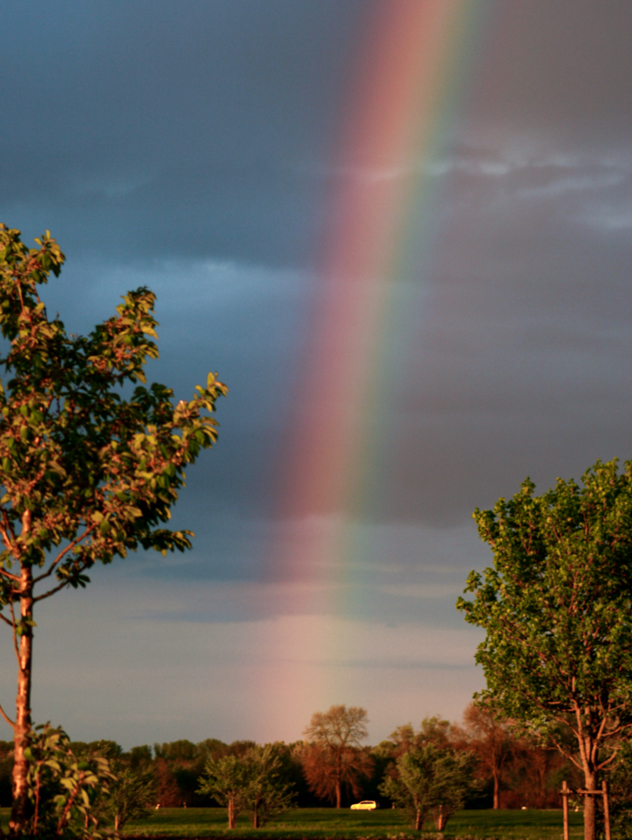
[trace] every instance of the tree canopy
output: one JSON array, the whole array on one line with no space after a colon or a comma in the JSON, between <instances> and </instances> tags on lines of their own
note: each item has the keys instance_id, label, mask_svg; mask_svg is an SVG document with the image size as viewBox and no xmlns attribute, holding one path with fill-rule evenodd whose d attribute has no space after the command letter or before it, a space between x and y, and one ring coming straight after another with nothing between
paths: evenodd
<instances>
[{"instance_id":1,"label":"tree canopy","mask_svg":"<svg viewBox=\"0 0 632 840\"><path fill-rule=\"evenodd\" d=\"M586 790L596 790L598 772L614 761L623 738L632 728L632 462L626 462L621 472L616 461L597 463L583 475L581 484L559 479L553 489L536 497L534 485L528 478L511 500L500 499L493 510L474 512L480 536L492 548L494 564L482 573L471 572L465 590L475 596L469 601L460 598L457 604L467 621L486 630L486 639L479 645L475 660L482 665L488 685L483 695L495 709L554 745L583 771ZM585 796L585 840L595 840L594 796ZM568 726L574 735L575 750L569 750L567 741L561 734Z\"/></svg>"},{"instance_id":2,"label":"tree canopy","mask_svg":"<svg viewBox=\"0 0 632 840\"><path fill-rule=\"evenodd\" d=\"M464 806L466 797L475 787L473 776L476 759L472 753L454 750L448 747L440 747L430 741L421 746L413 748L399 755L393 767L386 774L380 786L380 792L391 800L395 806L405 811L414 830L422 830L427 817L432 813L437 831L443 831L451 815Z\"/></svg>"},{"instance_id":3,"label":"tree canopy","mask_svg":"<svg viewBox=\"0 0 632 840\"><path fill-rule=\"evenodd\" d=\"M304 734L310 741L303 750L302 759L304 772L310 787L318 796L335 801L337 809L341 807L342 793L343 788L348 788L355 796L359 795L361 790L359 779L369 773L373 767L373 760L367 751L361 747L360 742L368 736L367 722L368 718L366 709L342 704L333 706L326 712L315 712Z\"/></svg>"},{"instance_id":4,"label":"tree canopy","mask_svg":"<svg viewBox=\"0 0 632 840\"><path fill-rule=\"evenodd\" d=\"M290 809L293 801L291 786L283 778L282 765L276 744L261 746L254 744L244 755L228 755L217 758L209 757L206 763L203 776L198 788L198 793L207 794L227 808L229 829L235 828L238 815L244 809L250 811L254 828L262 827L273 816Z\"/></svg>"}]
</instances>

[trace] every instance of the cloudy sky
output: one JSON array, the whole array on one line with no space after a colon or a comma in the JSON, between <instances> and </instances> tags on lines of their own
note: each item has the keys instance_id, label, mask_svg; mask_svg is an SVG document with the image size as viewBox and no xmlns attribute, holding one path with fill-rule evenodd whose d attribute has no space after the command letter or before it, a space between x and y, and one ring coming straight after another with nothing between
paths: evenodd
<instances>
[{"instance_id":1,"label":"cloudy sky","mask_svg":"<svg viewBox=\"0 0 632 840\"><path fill-rule=\"evenodd\" d=\"M220 442L191 469L173 519L196 532L194 549L185 556L138 555L96 571L88 591L55 596L36 615L34 717L64 725L74 739L112 738L127 746L180 739L298 740L312 713L339 702L367 707L374 744L399 725L435 713L455 720L484 680L472 660L480 635L453 608L469 570L489 564L488 550L478 539L470 513L515 492L528 474L543 491L559 476L578 478L596 459L630 458L632 158L632 5L626 0L428 0L107 0L5 0L3 7L0 220L22 231L26 242L49 228L68 257L64 270L43 295L74 333L110 316L125 291L145 284L156 292L161 356L149 373L183 397L215 370L231 391L218 407ZM16 689L9 636L0 655L2 704L9 709ZM375 244L376 260L345 259L354 242L360 257Z\"/></svg>"}]
</instances>

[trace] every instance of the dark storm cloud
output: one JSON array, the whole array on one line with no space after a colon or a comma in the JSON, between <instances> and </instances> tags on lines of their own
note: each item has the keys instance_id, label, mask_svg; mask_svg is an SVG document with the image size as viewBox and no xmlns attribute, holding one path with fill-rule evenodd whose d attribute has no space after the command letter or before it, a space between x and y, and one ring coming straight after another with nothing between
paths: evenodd
<instances>
[{"instance_id":1,"label":"dark storm cloud","mask_svg":"<svg viewBox=\"0 0 632 840\"><path fill-rule=\"evenodd\" d=\"M589 160L559 166L537 160L512 168L500 158L486 161L488 175L470 174L480 164L475 157L454 169L450 190L457 200L448 202L442 254L428 283L416 348L405 375L416 387L401 386L399 442L391 469L402 481L386 501L386 514L447 523L469 514L475 506L490 506L499 495L515 493L521 480L530 474L543 491L559 476L578 476L596 460L632 456L628 422L632 408L629 361L631 355L629 278L631 225L620 209L632 200L632 166L624 160L612 166ZM600 223L600 212L622 220L609 228Z\"/></svg>"},{"instance_id":2,"label":"dark storm cloud","mask_svg":"<svg viewBox=\"0 0 632 840\"><path fill-rule=\"evenodd\" d=\"M632 4L627 0L475 0L462 6L476 33L450 67L449 101L458 102L432 157L408 161L401 171L365 172L338 154L344 127L357 115L349 84L375 10L416 0L167 0L5 0L2 6L0 142L0 220L23 230L28 241L48 227L69 257L63 272L43 293L47 304L77 333L110 316L124 291L145 284L157 292L161 359L148 372L183 398L214 369L229 386L230 396L219 402L220 442L191 468L171 524L196 531L193 551L181 556L130 558L94 572L88 593L67 592L41 603L36 719L61 720L78 738L110 737L131 744L181 738L297 739L314 708L316 686L327 686L322 707L341 700L367 706L380 734L427 714L456 717L484 679L468 666L479 637L453 608L469 570L490 565L490 550L478 539L470 511L513 493L527 474L544 490L560 475L577 477L598 458L629 457L632 400L630 310L632 126ZM419 178L423 220L410 249L422 262L393 288L400 321L388 337L396 362L366 411L370 486L358 511L304 510L297 519L280 519L274 491L296 405L296 383L319 277L317 267L324 231L338 224L333 198L353 178ZM329 556L304 559L305 535L324 543L343 526L356 551L340 571ZM278 684L295 684L291 708L279 705ZM291 574L269 554L273 546L296 560ZM330 393L318 394L326 413Z\"/></svg>"},{"instance_id":3,"label":"dark storm cloud","mask_svg":"<svg viewBox=\"0 0 632 840\"><path fill-rule=\"evenodd\" d=\"M469 114L483 134L498 125L517 134L538 135L565 141L570 147L601 143L628 148L632 117L632 91L628 82L631 68L629 40L632 29L632 8L626 0L615 0L606 4L587 0L526 0L494 0L488 5L485 23L487 38L477 59L478 76Z\"/></svg>"},{"instance_id":4,"label":"dark storm cloud","mask_svg":"<svg viewBox=\"0 0 632 840\"><path fill-rule=\"evenodd\" d=\"M319 156L331 139L353 34L366 7L358 3L235 0L231 2L188 2L175 15L172 3L141 1L137 3L57 3L54 16L42 2L12 4L4 10L2 156L12 164L5 169L3 211L26 218L28 225L46 222L75 250L126 254L209 253L284 262L304 252L314 207L300 198L306 193L305 173L291 164Z\"/></svg>"},{"instance_id":5,"label":"dark storm cloud","mask_svg":"<svg viewBox=\"0 0 632 840\"><path fill-rule=\"evenodd\" d=\"M359 42L377 4L359 0L238 0L181 4L140 0L132 4L59 2L52 16L41 2L8 3L4 10L2 152L1 218L34 236L49 227L70 258L50 297L72 328L82 330L110 314L125 289L144 283L157 290L162 359L151 372L184 396L213 369L232 389L217 413L222 424L219 447L192 470L175 518L180 525L193 524L218 576L255 574L256 543L244 521L259 522L274 511L270 492L283 443L305 316L314 283L312 264L332 190L352 174L331 161L343 118L354 112L346 87ZM625 148L632 128L629 76L632 13L628 2L504 0L482 6L480 44L449 141L436 158L415 164L442 197L435 207L439 257L418 277L405 278L423 292L408 362L394 371L390 403L374 422L384 424L380 440L393 440L382 474L388 491L371 512L378 520L453 524L517 486L527 473L546 486L559 474L577 476L592 460L629 454L629 271L632 198L630 157Z\"/></svg>"}]
</instances>

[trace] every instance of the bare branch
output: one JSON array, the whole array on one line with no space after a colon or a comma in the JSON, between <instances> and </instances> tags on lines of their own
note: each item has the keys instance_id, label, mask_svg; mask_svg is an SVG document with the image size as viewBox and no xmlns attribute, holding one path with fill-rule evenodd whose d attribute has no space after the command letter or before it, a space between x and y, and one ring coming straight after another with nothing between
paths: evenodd
<instances>
[{"instance_id":1,"label":"bare branch","mask_svg":"<svg viewBox=\"0 0 632 840\"><path fill-rule=\"evenodd\" d=\"M14 728L15 726L15 722L10 719L5 712L1 705L0 706L0 714L11 727Z\"/></svg>"},{"instance_id":2,"label":"bare branch","mask_svg":"<svg viewBox=\"0 0 632 840\"><path fill-rule=\"evenodd\" d=\"M69 583L71 582L67 580L62 582L58 585L50 590L36 597L33 597L33 604L47 598L71 584Z\"/></svg>"}]
</instances>

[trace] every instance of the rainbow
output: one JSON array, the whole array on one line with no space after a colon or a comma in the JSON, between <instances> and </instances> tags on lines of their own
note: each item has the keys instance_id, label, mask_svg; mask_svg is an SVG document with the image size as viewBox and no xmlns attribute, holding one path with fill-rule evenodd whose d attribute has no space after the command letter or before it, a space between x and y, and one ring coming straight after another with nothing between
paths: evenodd
<instances>
[{"instance_id":1,"label":"rainbow","mask_svg":"<svg viewBox=\"0 0 632 840\"><path fill-rule=\"evenodd\" d=\"M426 176L427 163L444 148L450 124L458 108L484 10L478 0L386 0L378 5L364 32L355 71L346 96L346 118L332 165L336 186L329 200L329 226L320 245L317 289L307 334L307 349L301 366L290 435L280 458L283 470L276 511L280 535L274 542L267 566L269 579L294 581L305 594L301 610L315 615L324 609L337 617L352 616L355 608L344 595L335 604L319 602L333 586L339 594L361 573L353 559L362 555L356 523L374 504L389 447L382 410L393 393L394 370L410 350L425 268L432 255L437 179ZM323 686L306 685L314 710ZM319 629L323 652L332 642L323 623ZM330 702L348 702L343 696Z\"/></svg>"}]
</instances>

